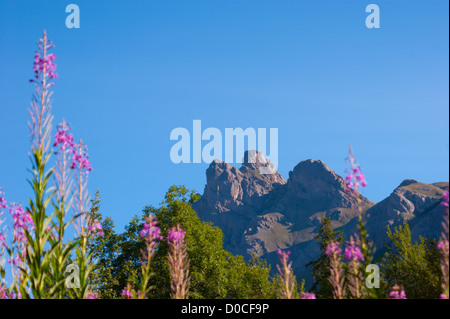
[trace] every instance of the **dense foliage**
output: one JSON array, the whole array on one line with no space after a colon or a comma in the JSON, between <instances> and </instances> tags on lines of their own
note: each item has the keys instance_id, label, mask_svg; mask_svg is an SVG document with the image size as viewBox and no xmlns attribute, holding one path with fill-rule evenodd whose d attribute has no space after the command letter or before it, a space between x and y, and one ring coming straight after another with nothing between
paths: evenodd
<instances>
[{"instance_id":1,"label":"dense foliage","mask_svg":"<svg viewBox=\"0 0 450 319\"><path fill-rule=\"evenodd\" d=\"M318 259L311 262L306 267L312 267L313 283L311 290L314 291L319 298L332 298L332 294L333 288L328 279L330 276L330 262L328 257L326 254L326 250L328 245L333 242L339 242L342 246L343 240L343 235L342 231L334 232L331 226L331 220L325 217L322 220L320 229L315 238L319 245L321 253Z\"/></svg>"},{"instance_id":2,"label":"dense foliage","mask_svg":"<svg viewBox=\"0 0 450 319\"><path fill-rule=\"evenodd\" d=\"M120 234L115 233L113 221L109 218L101 219L97 210L98 202L94 203L93 208L97 217L102 220L102 224L105 235L95 239L92 249L93 255L97 262L92 275L93 282L100 297L105 298L119 298L124 287L129 283L138 285L140 264L139 258L144 244L139 235L145 215L152 214L156 217L162 234L166 236L169 229L175 225L179 225L186 233L187 252L189 256L191 281L190 286L190 297L195 298L272 298L276 296L276 288L269 274L270 270L266 262L256 257L246 262L242 256L235 256L223 248L223 235L220 229L200 220L190 204L200 197L197 193L189 191L184 186L172 186L167 193L161 207L157 208L148 206L144 209L141 217L135 216L126 227L124 232ZM150 298L170 298L170 275L167 261L168 249L168 243L162 240L152 262L152 275L150 281L152 288Z\"/></svg>"},{"instance_id":3,"label":"dense foliage","mask_svg":"<svg viewBox=\"0 0 450 319\"><path fill-rule=\"evenodd\" d=\"M387 226L387 232L391 242L387 247L388 251L385 256L382 263L382 273L385 286L389 285L392 286L397 285L403 287L408 298L439 298L441 291L440 287L442 276L440 265L440 253L437 248L437 241L433 239L428 239L420 238L420 242L412 242L411 233L408 223L404 222L403 226L394 227L394 232Z\"/></svg>"},{"instance_id":4,"label":"dense foliage","mask_svg":"<svg viewBox=\"0 0 450 319\"><path fill-rule=\"evenodd\" d=\"M434 239L428 239L420 238L419 242L413 242L411 236L411 232L408 224L405 220L403 226L394 227L393 231L387 225L387 233L391 243L386 244L387 251L380 260L380 289L377 291L378 297L388 298L393 286L402 287L405 293L408 298L415 299L435 299L440 297L441 293L442 272L440 266L440 262L441 254L437 248L437 241ZM331 229L331 224L329 218L323 218L320 230L316 237L321 249L320 257L307 265L312 267L313 277L313 282L312 289L319 298L333 298L333 288L329 281L330 273L330 262L326 252L329 244L333 242L338 242L342 245L343 241L342 232L336 232ZM347 265L343 263L343 270L348 273Z\"/></svg>"}]
</instances>

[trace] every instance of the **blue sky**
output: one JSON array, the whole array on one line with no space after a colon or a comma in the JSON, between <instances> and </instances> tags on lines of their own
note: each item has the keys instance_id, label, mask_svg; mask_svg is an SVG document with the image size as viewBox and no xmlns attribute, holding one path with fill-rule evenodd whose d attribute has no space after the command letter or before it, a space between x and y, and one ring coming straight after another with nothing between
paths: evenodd
<instances>
[{"instance_id":1,"label":"blue sky","mask_svg":"<svg viewBox=\"0 0 450 319\"><path fill-rule=\"evenodd\" d=\"M35 44L45 28L56 46L54 50L59 77L54 87L53 111L56 125L64 118L72 124L74 136L88 144L93 170L89 186L91 193L100 190L102 197L102 213L113 218L119 230L146 205L158 205L171 184L183 184L202 193L206 181L205 172L207 164L173 164L168 153L175 143L168 138L175 127L184 127L192 131L192 120L201 119L203 128L215 127L224 132L225 128L279 128L279 171L286 178L295 165L306 159L321 159L342 176L346 168L345 160L350 143L364 170L369 184L363 195L374 201L381 201L406 177L429 183L449 180L449 90L448 1L435 0L411 1L394 0L248 1L181 1L0 1L0 155L0 181L9 201L25 202L31 191L26 181L29 176L27 111L33 89L28 80L31 76ZM365 8L370 2L380 6L381 29L367 29ZM67 29L65 7L72 2L80 5L80 29Z\"/></svg>"}]
</instances>

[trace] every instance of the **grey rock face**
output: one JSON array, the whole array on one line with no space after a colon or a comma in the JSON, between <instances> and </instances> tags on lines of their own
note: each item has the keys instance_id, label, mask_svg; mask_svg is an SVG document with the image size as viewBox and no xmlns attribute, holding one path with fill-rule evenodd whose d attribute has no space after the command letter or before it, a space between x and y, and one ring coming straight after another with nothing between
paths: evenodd
<instances>
[{"instance_id":1,"label":"grey rock face","mask_svg":"<svg viewBox=\"0 0 450 319\"><path fill-rule=\"evenodd\" d=\"M398 226L402 225L404 221L408 221L410 225L413 240L418 240L420 236L438 238L442 229L441 226L445 212L440 203L442 199L444 187L440 188L432 184L427 184L408 179L403 181L392 193L391 195L367 211L367 229L371 238L378 247L382 247L388 240L386 233L386 228L389 224L391 229Z\"/></svg>"},{"instance_id":2,"label":"grey rock face","mask_svg":"<svg viewBox=\"0 0 450 319\"><path fill-rule=\"evenodd\" d=\"M193 206L202 220L209 221L218 226L223 230L225 239L225 247L233 252L244 253L246 248L242 247L241 243L241 239L246 227L266 203L270 196L267 196L270 192L279 186L286 184L286 180L277 172L273 174L260 174L259 169L260 167L269 165L261 153L256 152L256 161L249 162L249 152L246 151L243 166L239 169L224 162L218 161L212 162L206 172L207 182L205 187L203 196Z\"/></svg>"}]
</instances>

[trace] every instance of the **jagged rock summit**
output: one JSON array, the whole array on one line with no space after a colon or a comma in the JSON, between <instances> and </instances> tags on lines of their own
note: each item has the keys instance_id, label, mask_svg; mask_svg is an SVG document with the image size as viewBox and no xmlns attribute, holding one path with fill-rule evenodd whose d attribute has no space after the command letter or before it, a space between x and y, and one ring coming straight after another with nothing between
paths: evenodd
<instances>
[{"instance_id":1,"label":"jagged rock summit","mask_svg":"<svg viewBox=\"0 0 450 319\"><path fill-rule=\"evenodd\" d=\"M270 174L260 174L259 167L271 165L260 152L252 153L246 152L242 166L240 169L221 161L213 161L210 165L206 172L207 182L203 195L193 206L198 213L201 219L212 222L224 231L226 247L233 251L240 250L241 238L245 226L259 213L259 209L267 203L269 193L280 186L286 184L286 180L277 172Z\"/></svg>"}]
</instances>

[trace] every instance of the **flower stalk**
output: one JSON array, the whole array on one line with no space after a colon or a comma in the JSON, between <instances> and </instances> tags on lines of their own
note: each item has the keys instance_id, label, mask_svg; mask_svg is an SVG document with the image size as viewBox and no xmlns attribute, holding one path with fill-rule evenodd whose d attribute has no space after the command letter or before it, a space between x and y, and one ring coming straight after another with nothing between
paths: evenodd
<instances>
[{"instance_id":1,"label":"flower stalk","mask_svg":"<svg viewBox=\"0 0 450 319\"><path fill-rule=\"evenodd\" d=\"M279 250L277 252L278 256L281 266L277 264L278 275L281 283L280 290L280 299L293 299L294 297L295 282L292 267L292 261L289 261L290 250L286 252Z\"/></svg>"},{"instance_id":2,"label":"flower stalk","mask_svg":"<svg viewBox=\"0 0 450 319\"><path fill-rule=\"evenodd\" d=\"M442 299L449 299L449 192L447 188L443 195L443 199L441 204L444 208L446 213L444 217L444 221L442 222L443 230L441 234L441 239L437 246L438 250L441 252L441 256L440 265L442 273L442 280L441 285L442 293L440 297Z\"/></svg>"},{"instance_id":3,"label":"flower stalk","mask_svg":"<svg viewBox=\"0 0 450 319\"><path fill-rule=\"evenodd\" d=\"M185 242L185 232L182 231L179 224L168 232L167 241L170 247L170 251L168 257L169 268L172 280L171 289L172 290L171 297L173 299L187 299L189 295L190 278L189 273L189 262Z\"/></svg>"},{"instance_id":4,"label":"flower stalk","mask_svg":"<svg viewBox=\"0 0 450 319\"><path fill-rule=\"evenodd\" d=\"M351 236L349 241L348 241L345 249L344 258L349 261L348 264L348 274L347 278L348 284L348 288L351 294L354 299L360 299L363 297L362 292L362 287L363 277L361 271L361 264L364 260L364 257L355 239Z\"/></svg>"},{"instance_id":5,"label":"flower stalk","mask_svg":"<svg viewBox=\"0 0 450 319\"><path fill-rule=\"evenodd\" d=\"M29 207L26 211L30 213L34 228L30 231L24 229L28 244L23 256L30 270L20 268L22 274L26 280L22 280L19 289L22 296L26 298L34 297L39 299L47 297L45 286L46 278L50 276L50 257L53 247L47 253L43 252L49 241L50 233L47 228L51 223L52 215L47 214L47 208L54 194L54 190L48 184L53 172L52 168L46 169L51 153L49 149L53 117L50 112L53 81L50 81L58 76L55 72L56 65L54 64L55 56L48 51L54 46L47 38L45 30L43 37L37 44L39 49L36 53L34 64L35 79L29 80L35 84L35 91L29 111L31 119L28 123L30 131L32 170L32 178L30 182L34 193L34 198L29 200ZM31 290L31 296L26 287L29 283Z\"/></svg>"},{"instance_id":6,"label":"flower stalk","mask_svg":"<svg viewBox=\"0 0 450 319\"><path fill-rule=\"evenodd\" d=\"M101 226L97 227L99 225L98 221L92 219L90 215L89 203L90 199L87 187L88 175L92 169L90 163L86 145L81 141L74 147L71 167L75 172L75 181L73 207L76 219L74 223L75 229L78 236L78 244L76 248L77 263L79 268L79 277L80 287L75 289L77 298L85 300L90 292L90 287L88 280L90 274L94 266L91 262L92 260L92 252L88 249L94 236L103 234Z\"/></svg>"},{"instance_id":7,"label":"flower stalk","mask_svg":"<svg viewBox=\"0 0 450 319\"><path fill-rule=\"evenodd\" d=\"M345 290L344 281L345 279L344 274L344 270L342 266L340 253L342 252L339 242L332 242L327 245L326 254L330 261L330 275L329 280L333 288L333 299L344 299L346 294Z\"/></svg>"},{"instance_id":8,"label":"flower stalk","mask_svg":"<svg viewBox=\"0 0 450 319\"><path fill-rule=\"evenodd\" d=\"M157 225L157 221L154 215L149 214L145 219L145 222L142 229L140 233L140 237L144 240L145 244L145 248L141 250L142 258L140 258L141 264L141 272L142 276L141 285L138 295L138 298L141 299L147 298L150 289L149 285L149 281L151 276L151 262L154 255L158 246L158 241L162 240L161 231ZM125 290L130 292L130 289Z\"/></svg>"},{"instance_id":9,"label":"flower stalk","mask_svg":"<svg viewBox=\"0 0 450 319\"><path fill-rule=\"evenodd\" d=\"M54 255L51 261L52 273L55 284L52 293L57 298L63 298L65 291L64 286L65 278L64 276L66 263L75 244L73 241L65 245L63 241L66 229L74 219L65 222L67 214L72 202L71 194L73 185L71 170L71 163L70 158L74 151L75 145L73 142L73 135L69 133L70 125L64 120L58 125L53 146L58 148L55 153L56 157L54 175L54 183L56 187L56 203L54 207L56 214L56 223L53 223L53 232L50 238L51 245L55 247L54 251Z\"/></svg>"}]
</instances>

